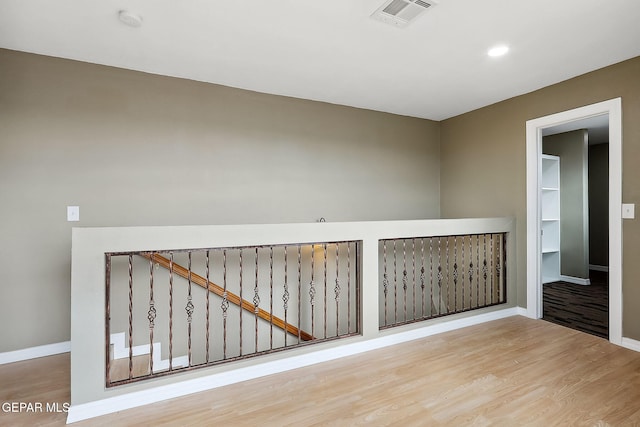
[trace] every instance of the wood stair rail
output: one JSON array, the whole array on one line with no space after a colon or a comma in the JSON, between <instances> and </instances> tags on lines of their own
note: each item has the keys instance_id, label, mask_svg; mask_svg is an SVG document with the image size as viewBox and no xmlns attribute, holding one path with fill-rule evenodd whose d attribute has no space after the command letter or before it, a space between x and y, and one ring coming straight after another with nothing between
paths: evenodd
<instances>
[{"instance_id":1,"label":"wood stair rail","mask_svg":"<svg viewBox=\"0 0 640 427\"><path fill-rule=\"evenodd\" d=\"M273 325L295 336L299 334L301 339L305 341L309 341L315 339L312 335L304 331L300 330L292 324L286 323L281 319L258 307L258 317L269 322L273 322ZM218 285L210 281L207 284L207 279L191 271L191 282L200 286L223 298L224 289ZM242 299L238 296L228 291L227 292L227 300L231 303L241 308L255 314L255 308L252 302ZM173 272L184 279L189 279L189 270L182 266L173 262ZM153 254L153 261L159 265L169 270L170 268L170 260L158 254ZM140 254L140 256L150 260L152 254Z\"/></svg>"}]
</instances>

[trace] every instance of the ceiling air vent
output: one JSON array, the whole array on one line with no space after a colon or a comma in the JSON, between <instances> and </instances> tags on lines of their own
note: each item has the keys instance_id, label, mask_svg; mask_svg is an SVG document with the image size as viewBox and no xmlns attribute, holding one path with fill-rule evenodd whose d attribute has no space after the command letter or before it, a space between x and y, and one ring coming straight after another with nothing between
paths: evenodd
<instances>
[{"instance_id":1,"label":"ceiling air vent","mask_svg":"<svg viewBox=\"0 0 640 427\"><path fill-rule=\"evenodd\" d=\"M371 15L372 18L398 27L405 27L418 16L423 12L436 4L435 2L422 0L388 0L377 10Z\"/></svg>"}]
</instances>

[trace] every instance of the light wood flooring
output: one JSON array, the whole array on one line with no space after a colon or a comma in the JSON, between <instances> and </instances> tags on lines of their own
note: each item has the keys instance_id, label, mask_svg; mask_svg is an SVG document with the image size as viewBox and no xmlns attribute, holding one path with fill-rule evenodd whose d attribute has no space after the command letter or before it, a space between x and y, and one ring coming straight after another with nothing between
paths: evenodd
<instances>
[{"instance_id":1,"label":"light wood flooring","mask_svg":"<svg viewBox=\"0 0 640 427\"><path fill-rule=\"evenodd\" d=\"M73 426L111 426L134 425L175 426L211 425L232 426L348 426L357 425L430 426L570 426L624 426L640 425L640 353L615 346L600 338L547 322L517 316L426 338L354 356L220 388L80 422ZM0 366L0 401L69 401L69 355L61 355ZM64 414L8 414L0 412L0 425L33 425L62 426L65 419Z\"/></svg>"}]
</instances>

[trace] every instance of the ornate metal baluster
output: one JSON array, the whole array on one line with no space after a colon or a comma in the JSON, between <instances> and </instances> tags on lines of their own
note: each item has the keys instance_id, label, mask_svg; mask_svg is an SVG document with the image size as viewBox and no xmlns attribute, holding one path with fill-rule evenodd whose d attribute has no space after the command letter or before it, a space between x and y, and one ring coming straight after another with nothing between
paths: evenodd
<instances>
[{"instance_id":1,"label":"ornate metal baluster","mask_svg":"<svg viewBox=\"0 0 640 427\"><path fill-rule=\"evenodd\" d=\"M258 350L258 326L259 328L258 319L260 298L259 295L259 281L258 277L259 265L259 255L258 246L255 249L255 282L253 302L254 307L255 321L255 345L254 350L257 354Z\"/></svg>"},{"instance_id":2,"label":"ornate metal baluster","mask_svg":"<svg viewBox=\"0 0 640 427\"><path fill-rule=\"evenodd\" d=\"M206 283L207 287L205 295L205 308L206 312L205 327L205 336L206 346L205 363L208 364L210 359L210 294L209 288L210 280L210 252L208 249L205 254Z\"/></svg>"},{"instance_id":3,"label":"ornate metal baluster","mask_svg":"<svg viewBox=\"0 0 640 427\"><path fill-rule=\"evenodd\" d=\"M191 366L192 362L192 342L191 337L192 317L194 310L194 306L192 302L192 253L190 250L188 253L188 290L187 303L185 309L187 315L188 333L188 365Z\"/></svg>"},{"instance_id":4,"label":"ornate metal baluster","mask_svg":"<svg viewBox=\"0 0 640 427\"><path fill-rule=\"evenodd\" d=\"M297 255L298 277L298 293L297 314L298 312L297 322L298 330L297 343L300 344L301 340L301 332L302 328L301 321L301 302L302 288L301 265L301 247L299 244L297 247Z\"/></svg>"},{"instance_id":5,"label":"ornate metal baluster","mask_svg":"<svg viewBox=\"0 0 640 427\"><path fill-rule=\"evenodd\" d=\"M287 327L288 325L287 321L288 307L288 303L290 296L288 288L288 266L287 247L285 244L284 249L284 280L283 293L282 300L283 298L284 320L284 346L287 347L287 340L288 336Z\"/></svg>"},{"instance_id":6,"label":"ornate metal baluster","mask_svg":"<svg viewBox=\"0 0 640 427\"><path fill-rule=\"evenodd\" d=\"M270 349L273 349L273 246L270 246ZM285 331L286 334L286 328Z\"/></svg>"},{"instance_id":7,"label":"ornate metal baluster","mask_svg":"<svg viewBox=\"0 0 640 427\"><path fill-rule=\"evenodd\" d=\"M465 273L466 269L465 260L465 236L461 236L461 262L460 266L461 274L461 282L460 280L461 285L462 303L461 310L465 310Z\"/></svg>"},{"instance_id":8,"label":"ornate metal baluster","mask_svg":"<svg viewBox=\"0 0 640 427\"><path fill-rule=\"evenodd\" d=\"M173 275L174 271L173 260L174 257L173 252L170 252L169 273L169 371L173 370L172 362L173 356L173 299Z\"/></svg>"},{"instance_id":9,"label":"ornate metal baluster","mask_svg":"<svg viewBox=\"0 0 640 427\"><path fill-rule=\"evenodd\" d=\"M387 272L387 247L386 245L387 241L383 240L383 283L384 305L384 323L385 327L388 324L387 317L388 293L388 289L389 283Z\"/></svg>"},{"instance_id":10,"label":"ornate metal baluster","mask_svg":"<svg viewBox=\"0 0 640 427\"><path fill-rule=\"evenodd\" d=\"M494 276L494 247L493 234L490 234L490 255L489 253L490 261L490 293L491 291L490 299L490 303L493 304L493 298L495 285Z\"/></svg>"},{"instance_id":11,"label":"ornate metal baluster","mask_svg":"<svg viewBox=\"0 0 640 427\"><path fill-rule=\"evenodd\" d=\"M311 279L310 284L309 291L311 310L311 335L315 337L315 293L316 293L314 281L315 253L315 246L313 243L311 246Z\"/></svg>"},{"instance_id":12,"label":"ornate metal baluster","mask_svg":"<svg viewBox=\"0 0 640 427\"><path fill-rule=\"evenodd\" d=\"M439 296L438 309L438 314L442 313L442 306L444 302L444 298L442 296L442 287L443 277L441 257L441 237L438 237L438 271L437 275L438 287ZM446 264L448 267L448 256L446 253L447 259ZM448 284L447 286L447 294L448 292ZM447 296L447 302L448 300L448 294Z\"/></svg>"},{"instance_id":13,"label":"ornate metal baluster","mask_svg":"<svg viewBox=\"0 0 640 427\"><path fill-rule=\"evenodd\" d=\"M406 239L402 239L403 249L403 275L402 279L403 289L403 303L404 321L408 320L407 319L407 297L408 277L406 257Z\"/></svg>"},{"instance_id":14,"label":"ornate metal baluster","mask_svg":"<svg viewBox=\"0 0 640 427\"><path fill-rule=\"evenodd\" d=\"M336 243L336 275L334 293L335 293L336 313L336 336L340 336L339 319L339 307L340 295L341 287L340 289L339 268L339 243Z\"/></svg>"},{"instance_id":15,"label":"ornate metal baluster","mask_svg":"<svg viewBox=\"0 0 640 427\"><path fill-rule=\"evenodd\" d=\"M488 274L487 255L487 235L483 233L483 268L484 290L484 304L486 307L487 303L487 278Z\"/></svg>"},{"instance_id":16,"label":"ornate metal baluster","mask_svg":"<svg viewBox=\"0 0 640 427\"><path fill-rule=\"evenodd\" d=\"M429 264L430 274L429 272L430 280L430 316L433 317L433 313L436 308L433 299L433 242L433 237L429 237ZM437 311L439 312L439 308ZM439 264L439 259L438 262Z\"/></svg>"},{"instance_id":17,"label":"ornate metal baluster","mask_svg":"<svg viewBox=\"0 0 640 427\"><path fill-rule=\"evenodd\" d=\"M111 343L110 335L111 312L110 308L111 294L111 254L106 253L105 256L105 327L104 334L105 353L104 351L105 359L105 383L107 387L111 385L111 377L110 373L111 361L110 353Z\"/></svg>"},{"instance_id":18,"label":"ornate metal baluster","mask_svg":"<svg viewBox=\"0 0 640 427\"><path fill-rule=\"evenodd\" d=\"M227 286L227 250L223 249L222 254L223 252L223 298L221 303L221 307L223 320L223 359L227 359L227 320L229 305Z\"/></svg>"},{"instance_id":19,"label":"ornate metal baluster","mask_svg":"<svg viewBox=\"0 0 640 427\"><path fill-rule=\"evenodd\" d=\"M497 302L502 302L501 293L502 295L502 262L503 248L502 244L503 242L503 238L502 234L496 234L496 238L498 239L496 251L497 252L496 257L496 298Z\"/></svg>"},{"instance_id":20,"label":"ornate metal baluster","mask_svg":"<svg viewBox=\"0 0 640 427\"><path fill-rule=\"evenodd\" d=\"M496 249L497 253L496 278L497 282L496 293L496 302L501 302L500 297L502 285L502 264L503 260L502 255L502 234L496 234L497 242L497 247Z\"/></svg>"},{"instance_id":21,"label":"ornate metal baluster","mask_svg":"<svg viewBox=\"0 0 640 427\"><path fill-rule=\"evenodd\" d=\"M129 288L129 317L128 321L129 355L129 374L128 378L131 379L133 376L133 255L129 253L128 260Z\"/></svg>"},{"instance_id":22,"label":"ornate metal baluster","mask_svg":"<svg viewBox=\"0 0 640 427\"><path fill-rule=\"evenodd\" d=\"M243 249L241 248L237 251L239 251L239 296L240 304L242 304L243 298ZM239 355L242 356L243 354L243 310L240 306L239 315Z\"/></svg>"},{"instance_id":23,"label":"ornate metal baluster","mask_svg":"<svg viewBox=\"0 0 640 427\"><path fill-rule=\"evenodd\" d=\"M327 336L327 243L323 243L323 248L324 278L324 287L323 294L324 292L323 309L323 326L324 338L328 337Z\"/></svg>"},{"instance_id":24,"label":"ornate metal baluster","mask_svg":"<svg viewBox=\"0 0 640 427\"><path fill-rule=\"evenodd\" d=\"M393 243L393 248L394 270L394 322L398 322L397 307L397 287L398 283L397 270L397 258L396 241L394 238Z\"/></svg>"},{"instance_id":25,"label":"ornate metal baluster","mask_svg":"<svg viewBox=\"0 0 640 427\"><path fill-rule=\"evenodd\" d=\"M416 320L416 290L417 286L416 273L416 256L415 252L416 248L415 239L414 237L412 240L412 283L413 281L412 289L413 303L413 307L412 320Z\"/></svg>"},{"instance_id":26,"label":"ornate metal baluster","mask_svg":"<svg viewBox=\"0 0 640 427\"><path fill-rule=\"evenodd\" d=\"M457 240L457 236L454 236L454 261L453 270L454 292L454 312L458 312L458 301L457 296L458 288L457 283L458 285L458 275L457 252L457 246L458 248Z\"/></svg>"},{"instance_id":27,"label":"ornate metal baluster","mask_svg":"<svg viewBox=\"0 0 640 427\"><path fill-rule=\"evenodd\" d=\"M347 328L347 333L351 333L351 243L347 241L347 301L347 319L348 323Z\"/></svg>"},{"instance_id":28,"label":"ornate metal baluster","mask_svg":"<svg viewBox=\"0 0 640 427\"><path fill-rule=\"evenodd\" d=\"M149 308L147 317L149 321L150 345L150 358L149 356L150 369L149 373L153 375L153 335L155 323L156 313L154 298L153 288L154 284L154 253L151 253L149 260L150 264L150 285Z\"/></svg>"},{"instance_id":29,"label":"ornate metal baluster","mask_svg":"<svg viewBox=\"0 0 640 427\"><path fill-rule=\"evenodd\" d=\"M476 269L477 267L476 276L476 307L480 307L480 293L479 295L480 289L480 234L476 235Z\"/></svg>"},{"instance_id":30,"label":"ornate metal baluster","mask_svg":"<svg viewBox=\"0 0 640 427\"><path fill-rule=\"evenodd\" d=\"M447 314L451 312L450 297L450 280L451 282L450 275L450 248L449 237L446 237L446 248L445 252L446 260L446 276L447 274L446 283L446 312Z\"/></svg>"},{"instance_id":31,"label":"ornate metal baluster","mask_svg":"<svg viewBox=\"0 0 640 427\"><path fill-rule=\"evenodd\" d=\"M425 285L426 287L425 280L425 267L424 238L421 238L421 254L420 285L422 293L421 300L422 307L421 308L422 317L425 318Z\"/></svg>"},{"instance_id":32,"label":"ornate metal baluster","mask_svg":"<svg viewBox=\"0 0 640 427\"><path fill-rule=\"evenodd\" d=\"M501 233L502 249L503 254L502 258L503 262L502 263L502 283L500 301L502 302L506 302L507 284L507 271L508 267L507 242L508 237L507 233Z\"/></svg>"},{"instance_id":33,"label":"ornate metal baluster","mask_svg":"<svg viewBox=\"0 0 640 427\"><path fill-rule=\"evenodd\" d=\"M501 273L502 280L501 293L500 298L500 302L506 302L507 284L507 271L508 267L507 248L507 237L508 239L507 233L501 233L502 251L502 275Z\"/></svg>"},{"instance_id":34,"label":"ornate metal baluster","mask_svg":"<svg viewBox=\"0 0 640 427\"><path fill-rule=\"evenodd\" d=\"M473 256L472 237L470 234L469 239L469 269L468 273L469 287L469 307L471 310L472 306L472 300L473 292L472 288L473 284L474 271Z\"/></svg>"}]
</instances>

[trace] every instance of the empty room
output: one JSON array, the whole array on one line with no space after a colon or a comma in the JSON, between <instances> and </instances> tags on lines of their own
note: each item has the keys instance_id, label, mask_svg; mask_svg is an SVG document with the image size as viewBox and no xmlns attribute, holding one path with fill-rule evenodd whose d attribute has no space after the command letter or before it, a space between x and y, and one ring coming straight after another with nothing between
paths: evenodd
<instances>
[{"instance_id":1,"label":"empty room","mask_svg":"<svg viewBox=\"0 0 640 427\"><path fill-rule=\"evenodd\" d=\"M168 1L108 2L4 0L0 4L0 268L0 425L545 425L632 425L640 423L640 230L634 211L640 196L640 25L640 3L625 0L544 2L451 0L257 1ZM601 290L596 304L605 316L595 335L573 326L589 322L593 307L574 309L566 322L549 322L547 292L549 283L558 288L553 306L569 306L567 289ZM580 199L570 199L564 176L572 162L562 150L549 148L550 135L579 135ZM580 206L578 220L565 216Z\"/></svg>"}]
</instances>

